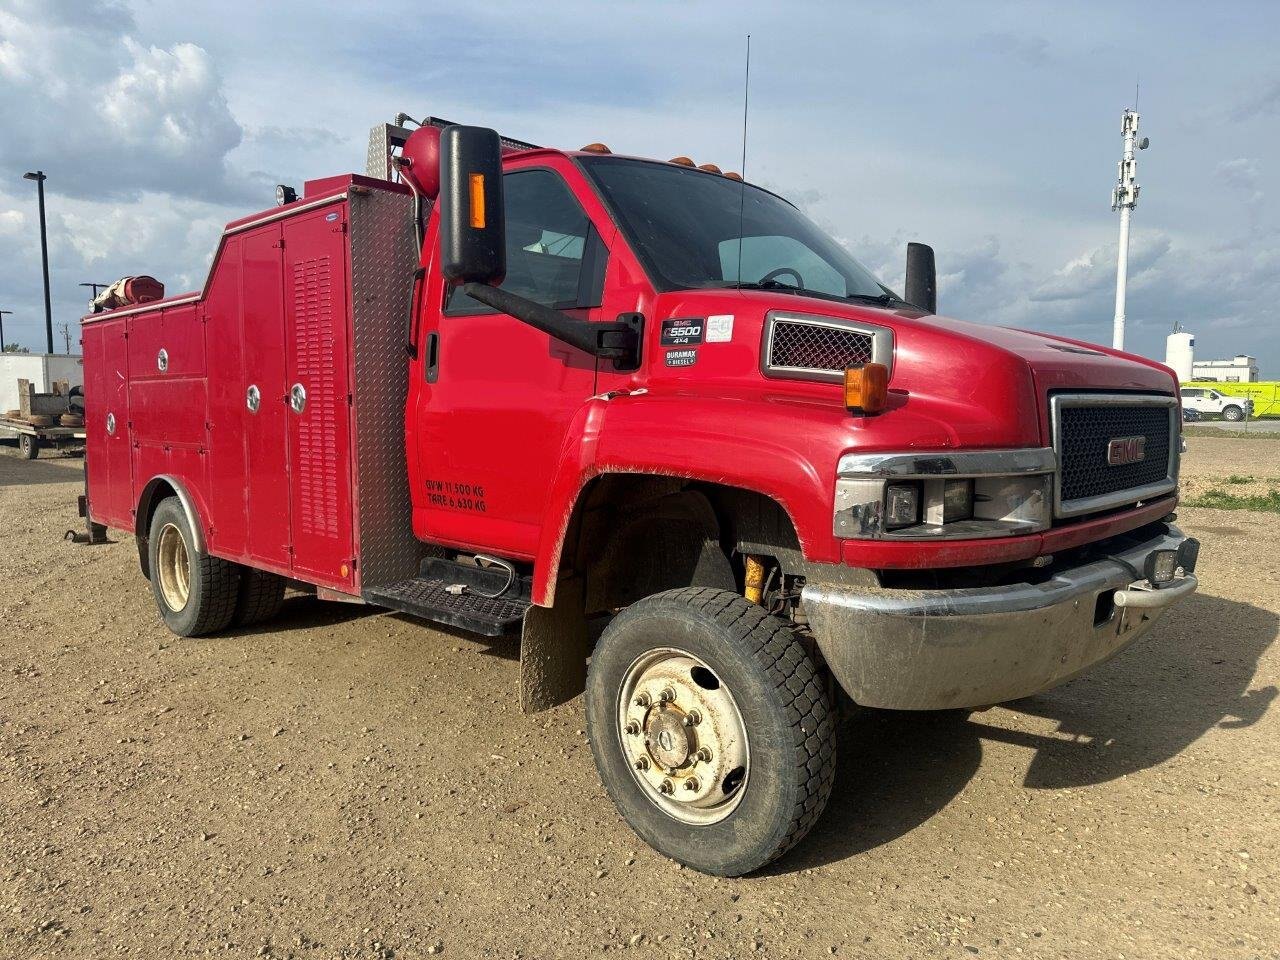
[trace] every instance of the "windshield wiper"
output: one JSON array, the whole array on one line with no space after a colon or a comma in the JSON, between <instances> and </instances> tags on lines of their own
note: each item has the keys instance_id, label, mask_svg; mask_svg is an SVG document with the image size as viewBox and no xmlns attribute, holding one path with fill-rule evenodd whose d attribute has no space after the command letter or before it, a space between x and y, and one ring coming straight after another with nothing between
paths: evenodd
<instances>
[{"instance_id":1,"label":"windshield wiper","mask_svg":"<svg viewBox=\"0 0 1280 960\"><path fill-rule=\"evenodd\" d=\"M902 299L890 293L886 292L878 295L864 294L851 294L846 296L845 299L860 302L870 303L882 306L888 306L894 303L912 306L909 302Z\"/></svg>"},{"instance_id":2,"label":"windshield wiper","mask_svg":"<svg viewBox=\"0 0 1280 960\"><path fill-rule=\"evenodd\" d=\"M730 289L780 290L795 292L808 293L817 291L809 291L801 287L774 279L764 281L729 281L724 285Z\"/></svg>"}]
</instances>

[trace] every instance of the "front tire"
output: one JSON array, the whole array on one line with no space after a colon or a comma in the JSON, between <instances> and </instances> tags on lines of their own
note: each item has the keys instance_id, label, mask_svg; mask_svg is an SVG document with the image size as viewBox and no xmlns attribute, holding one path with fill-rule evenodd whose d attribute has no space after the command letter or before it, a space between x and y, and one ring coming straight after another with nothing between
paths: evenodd
<instances>
[{"instance_id":1,"label":"front tire","mask_svg":"<svg viewBox=\"0 0 1280 960\"><path fill-rule=\"evenodd\" d=\"M1243 409L1238 406L1233 405L1223 408L1222 415L1224 419L1231 422L1238 422L1244 419Z\"/></svg>"},{"instance_id":2,"label":"front tire","mask_svg":"<svg viewBox=\"0 0 1280 960\"><path fill-rule=\"evenodd\" d=\"M168 497L157 506L150 522L148 544L149 568L153 595L162 619L171 631L179 636L195 637L221 630L228 626L235 612L240 579L237 564L197 551L194 547L194 535L184 510L176 497Z\"/></svg>"},{"instance_id":3,"label":"front tire","mask_svg":"<svg viewBox=\"0 0 1280 960\"><path fill-rule=\"evenodd\" d=\"M21 455L24 459L33 460L37 458L40 450L40 442L37 436L30 434L23 433L19 435L19 446Z\"/></svg>"},{"instance_id":4,"label":"front tire","mask_svg":"<svg viewBox=\"0 0 1280 960\"><path fill-rule=\"evenodd\" d=\"M593 653L586 689L587 729L602 783L625 819L641 838L664 855L706 873L732 877L754 871L785 853L809 831L826 805L834 778L837 734L824 674L791 625L731 592L708 588L687 588L656 594L628 607L606 628Z\"/></svg>"}]
</instances>

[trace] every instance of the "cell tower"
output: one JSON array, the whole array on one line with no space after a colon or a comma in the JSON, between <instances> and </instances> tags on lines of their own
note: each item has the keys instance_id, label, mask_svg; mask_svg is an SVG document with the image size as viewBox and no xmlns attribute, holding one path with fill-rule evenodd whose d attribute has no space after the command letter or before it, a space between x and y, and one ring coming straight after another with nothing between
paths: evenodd
<instances>
[{"instance_id":1,"label":"cell tower","mask_svg":"<svg viewBox=\"0 0 1280 960\"><path fill-rule=\"evenodd\" d=\"M1126 109L1123 115L1122 123L1123 151L1122 158L1118 165L1118 181L1112 192L1112 211L1120 210L1120 228L1116 288L1116 302L1113 329L1113 348L1122 350L1124 345L1127 268L1131 213L1136 205L1140 189L1136 181L1136 162L1135 151L1148 148L1149 142L1147 138L1137 139L1139 115L1136 109Z\"/></svg>"}]
</instances>

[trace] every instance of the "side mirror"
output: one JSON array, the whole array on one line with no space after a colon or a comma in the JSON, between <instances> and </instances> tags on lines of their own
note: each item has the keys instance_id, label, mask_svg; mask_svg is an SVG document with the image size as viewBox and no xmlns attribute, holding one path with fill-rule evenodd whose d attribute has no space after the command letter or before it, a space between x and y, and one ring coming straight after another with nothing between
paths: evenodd
<instances>
[{"instance_id":1,"label":"side mirror","mask_svg":"<svg viewBox=\"0 0 1280 960\"><path fill-rule=\"evenodd\" d=\"M466 283L500 284L505 276L505 230L500 140L496 131L489 128L454 125L444 128L440 138L440 188L439 201L441 270L446 280L456 285Z\"/></svg>"},{"instance_id":2,"label":"side mirror","mask_svg":"<svg viewBox=\"0 0 1280 960\"><path fill-rule=\"evenodd\" d=\"M936 268L933 248L923 243L910 242L907 246L907 257L905 277L905 297L906 301L931 314L937 314Z\"/></svg>"}]
</instances>

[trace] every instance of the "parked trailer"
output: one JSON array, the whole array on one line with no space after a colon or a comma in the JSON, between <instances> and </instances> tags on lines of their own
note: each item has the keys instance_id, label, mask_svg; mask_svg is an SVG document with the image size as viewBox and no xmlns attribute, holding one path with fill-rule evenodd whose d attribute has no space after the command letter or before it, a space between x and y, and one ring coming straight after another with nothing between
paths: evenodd
<instances>
[{"instance_id":1,"label":"parked trailer","mask_svg":"<svg viewBox=\"0 0 1280 960\"><path fill-rule=\"evenodd\" d=\"M612 156L600 143L572 152L503 141L489 129L428 124L406 136L399 157L371 149L371 169L400 171L406 184L347 174L280 191L282 206L228 224L201 291L84 317L90 518L133 533L162 620L189 637L262 621L278 610L286 578L314 584L319 596L374 604L487 635L518 634L522 706L540 710L583 694L595 767L622 815L654 848L708 873L739 875L779 857L814 825L834 784L837 712L843 700L892 709L969 709L1040 693L1115 655L1195 589L1196 543L1173 526L1181 440L1176 378L1163 365L1087 343L935 316L933 251L911 245L904 298L890 291L782 198L707 166ZM547 766L547 776L577 779L582 770ZM608 621L592 648L588 622Z\"/></svg>"},{"instance_id":2,"label":"parked trailer","mask_svg":"<svg viewBox=\"0 0 1280 960\"><path fill-rule=\"evenodd\" d=\"M41 449L53 448L61 451L74 448L82 448L85 440L85 432L83 427L67 427L57 426L41 427L32 425L24 420L5 417L0 417L0 439L17 440L21 455L26 459L36 459Z\"/></svg>"}]
</instances>

